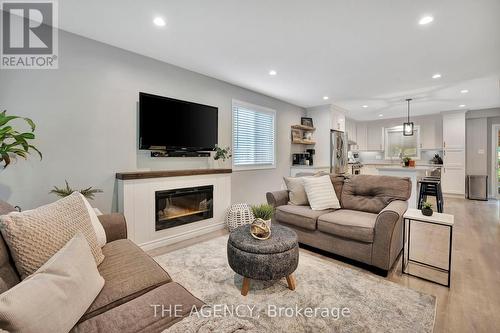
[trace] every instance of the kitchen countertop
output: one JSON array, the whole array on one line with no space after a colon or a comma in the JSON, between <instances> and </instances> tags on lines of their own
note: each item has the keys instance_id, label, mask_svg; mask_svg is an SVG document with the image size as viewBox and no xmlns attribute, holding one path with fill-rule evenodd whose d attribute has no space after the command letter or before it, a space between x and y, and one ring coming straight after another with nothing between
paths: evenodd
<instances>
[{"instance_id":1,"label":"kitchen countertop","mask_svg":"<svg viewBox=\"0 0 500 333\"><path fill-rule=\"evenodd\" d=\"M394 163L389 162L379 161L367 161L365 162L361 162L361 164L366 165L372 165L379 166L377 165L388 166L396 166L401 167L400 162L392 162ZM441 167L444 165L440 164L424 163L418 163L417 161L416 166L419 167L417 166L434 167Z\"/></svg>"},{"instance_id":2,"label":"kitchen countertop","mask_svg":"<svg viewBox=\"0 0 500 333\"><path fill-rule=\"evenodd\" d=\"M321 169L330 168L329 166L325 166L307 165L292 165L291 168L308 169Z\"/></svg>"},{"instance_id":3,"label":"kitchen countertop","mask_svg":"<svg viewBox=\"0 0 500 333\"><path fill-rule=\"evenodd\" d=\"M420 166L410 167L406 167L395 165L384 165L376 168L378 169L376 170L391 171L398 171L413 172L424 171L433 170L433 167L429 166Z\"/></svg>"}]
</instances>

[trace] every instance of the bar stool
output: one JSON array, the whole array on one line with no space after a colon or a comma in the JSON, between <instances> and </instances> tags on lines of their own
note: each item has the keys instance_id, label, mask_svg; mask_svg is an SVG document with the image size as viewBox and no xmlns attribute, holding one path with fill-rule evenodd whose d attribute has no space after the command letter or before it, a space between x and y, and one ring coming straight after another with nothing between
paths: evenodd
<instances>
[{"instance_id":1,"label":"bar stool","mask_svg":"<svg viewBox=\"0 0 500 333\"><path fill-rule=\"evenodd\" d=\"M427 196L434 196L436 199L438 213L443 213L443 207L444 203L441 186L441 180L436 177L424 177L418 181L420 187L418 205L418 209L421 209L424 202L427 201Z\"/></svg>"}]
</instances>

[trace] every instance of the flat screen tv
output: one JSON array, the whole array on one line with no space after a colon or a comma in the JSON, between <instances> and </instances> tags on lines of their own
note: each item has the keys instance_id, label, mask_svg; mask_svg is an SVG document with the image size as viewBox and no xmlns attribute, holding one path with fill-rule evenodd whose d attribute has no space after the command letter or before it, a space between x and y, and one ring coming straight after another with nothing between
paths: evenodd
<instances>
[{"instance_id":1,"label":"flat screen tv","mask_svg":"<svg viewBox=\"0 0 500 333\"><path fill-rule=\"evenodd\" d=\"M186 150L189 151L210 151L214 149L218 138L218 108L214 107L140 92L139 97L139 143L140 149L164 149L170 151Z\"/></svg>"}]
</instances>

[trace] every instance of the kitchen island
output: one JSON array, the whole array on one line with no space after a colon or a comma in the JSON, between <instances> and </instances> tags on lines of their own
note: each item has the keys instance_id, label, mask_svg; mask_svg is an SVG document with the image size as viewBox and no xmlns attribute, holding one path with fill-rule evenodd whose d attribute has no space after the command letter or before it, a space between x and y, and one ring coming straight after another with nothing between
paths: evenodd
<instances>
[{"instance_id":1,"label":"kitchen island","mask_svg":"<svg viewBox=\"0 0 500 333\"><path fill-rule=\"evenodd\" d=\"M410 177L412 184L411 195L409 201L409 208L417 208L418 192L418 180L421 178L426 176L427 171L431 171L436 167L426 166L405 167L401 166L382 165L379 167L377 167L378 174L381 175L400 177Z\"/></svg>"}]
</instances>

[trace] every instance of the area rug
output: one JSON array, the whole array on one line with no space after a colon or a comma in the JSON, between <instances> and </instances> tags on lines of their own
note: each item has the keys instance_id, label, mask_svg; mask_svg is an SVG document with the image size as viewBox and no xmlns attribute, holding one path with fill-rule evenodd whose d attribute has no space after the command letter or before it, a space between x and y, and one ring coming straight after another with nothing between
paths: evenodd
<instances>
[{"instance_id":1,"label":"area rug","mask_svg":"<svg viewBox=\"0 0 500 333\"><path fill-rule=\"evenodd\" d=\"M369 273L343 266L300 250L299 265L294 274L297 286L294 291L288 289L285 279L273 282L252 281L248 295L241 296L242 277L234 273L228 264L226 250L227 236L222 236L211 240L169 253L155 257L156 261L168 271L173 280L183 285L197 297L209 305L213 312L197 313L172 326L172 331L179 332L221 331L228 332L433 332L436 303L435 297L406 288Z\"/></svg>"}]
</instances>

